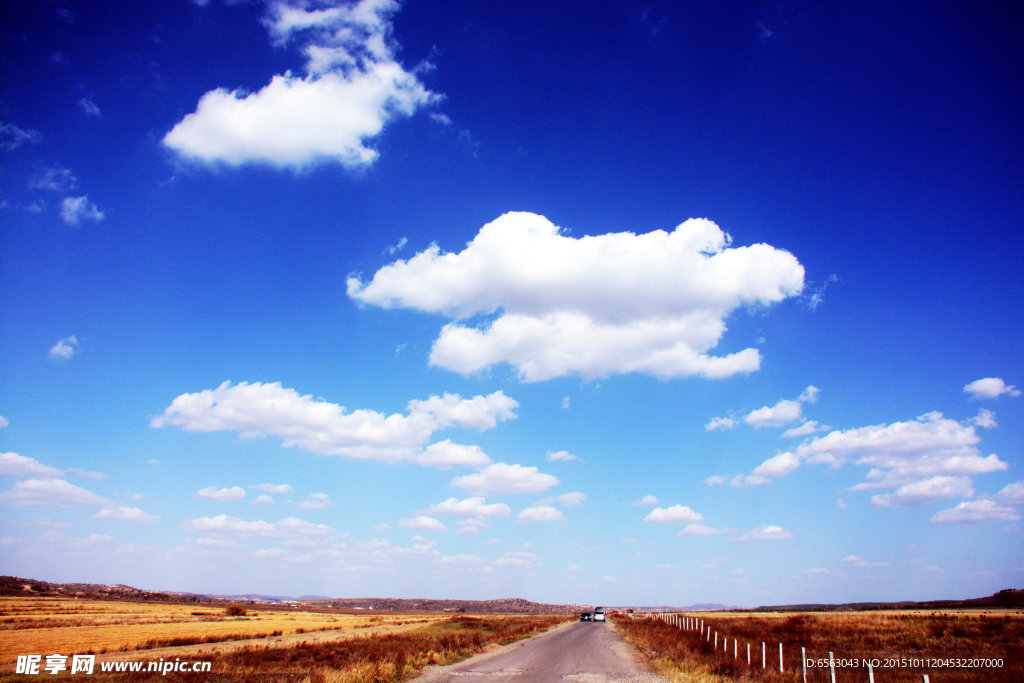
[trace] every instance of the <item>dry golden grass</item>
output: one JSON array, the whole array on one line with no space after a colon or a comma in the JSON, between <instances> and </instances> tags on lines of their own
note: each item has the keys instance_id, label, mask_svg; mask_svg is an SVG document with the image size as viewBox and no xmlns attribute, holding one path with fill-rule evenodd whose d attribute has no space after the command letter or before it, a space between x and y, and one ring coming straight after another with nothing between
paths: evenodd
<instances>
[{"instance_id":1,"label":"dry golden grass","mask_svg":"<svg viewBox=\"0 0 1024 683\"><path fill-rule=\"evenodd\" d=\"M328 631L342 637L354 637L369 633L390 632L408 624L422 624L441 618L422 615L328 614L295 610L265 610L257 606L246 616L226 616L224 607L205 605L184 605L56 598L0 598L0 665L14 662L18 654L111 652L144 650L167 645L261 638Z\"/></svg>"},{"instance_id":2,"label":"dry golden grass","mask_svg":"<svg viewBox=\"0 0 1024 683\"><path fill-rule=\"evenodd\" d=\"M807 683L830 680L829 651L841 663L836 675L839 681L862 681L868 678L866 661L873 661L875 680L887 683L898 681L921 681L925 673L934 681L964 683L976 681L1013 683L1024 680L1024 615L1014 610L926 612L888 610L883 612L785 613L692 613L688 615L702 621L717 637L701 636L698 631L682 631L660 619L621 619L616 622L628 639L647 653L661 672L678 672L680 680L709 681L803 681L801 647L812 662L806 673ZM784 671L779 673L779 643L783 643ZM747 666L747 643L751 646L751 666ZM762 642L765 646L766 667L762 668ZM973 662L971 666L954 663L965 660ZM722 648L728 638L728 650Z\"/></svg>"}]
</instances>

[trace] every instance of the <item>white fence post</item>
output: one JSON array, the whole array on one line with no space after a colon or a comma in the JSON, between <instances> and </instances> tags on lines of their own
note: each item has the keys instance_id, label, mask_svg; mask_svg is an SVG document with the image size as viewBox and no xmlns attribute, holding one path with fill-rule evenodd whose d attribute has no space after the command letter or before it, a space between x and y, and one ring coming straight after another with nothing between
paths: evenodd
<instances>
[{"instance_id":1,"label":"white fence post","mask_svg":"<svg viewBox=\"0 0 1024 683\"><path fill-rule=\"evenodd\" d=\"M766 670L766 645L764 641L762 643L762 668Z\"/></svg>"},{"instance_id":2,"label":"white fence post","mask_svg":"<svg viewBox=\"0 0 1024 683\"><path fill-rule=\"evenodd\" d=\"M829 664L831 676L831 683L835 683L836 681L833 651L829 651Z\"/></svg>"},{"instance_id":3,"label":"white fence post","mask_svg":"<svg viewBox=\"0 0 1024 683\"><path fill-rule=\"evenodd\" d=\"M751 658L750 643L747 643L747 663L749 667L751 664Z\"/></svg>"},{"instance_id":4,"label":"white fence post","mask_svg":"<svg viewBox=\"0 0 1024 683\"><path fill-rule=\"evenodd\" d=\"M801 645L801 659L802 677L803 683L806 683L806 660L805 647Z\"/></svg>"},{"instance_id":5,"label":"white fence post","mask_svg":"<svg viewBox=\"0 0 1024 683\"><path fill-rule=\"evenodd\" d=\"M779 669L780 673L783 672L783 646L781 642L779 644L779 659L780 657Z\"/></svg>"},{"instance_id":6,"label":"white fence post","mask_svg":"<svg viewBox=\"0 0 1024 683\"><path fill-rule=\"evenodd\" d=\"M738 641L735 637L734 640L734 659L738 659Z\"/></svg>"},{"instance_id":7,"label":"white fence post","mask_svg":"<svg viewBox=\"0 0 1024 683\"><path fill-rule=\"evenodd\" d=\"M869 683L874 683L873 668L872 662L870 661L869 660L868 665Z\"/></svg>"}]
</instances>

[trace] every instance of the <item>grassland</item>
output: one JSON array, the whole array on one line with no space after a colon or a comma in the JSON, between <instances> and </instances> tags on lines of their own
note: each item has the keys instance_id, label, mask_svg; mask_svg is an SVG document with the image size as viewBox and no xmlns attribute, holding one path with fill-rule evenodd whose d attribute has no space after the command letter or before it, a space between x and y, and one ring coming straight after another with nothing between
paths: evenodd
<instances>
[{"instance_id":1,"label":"grassland","mask_svg":"<svg viewBox=\"0 0 1024 683\"><path fill-rule=\"evenodd\" d=\"M531 635L566 619L558 617L488 615L484 617L435 614L344 614L291 610L248 609L246 616L229 616L226 607L51 598L1 598L0 603L0 680L18 680L13 674L18 654L96 654L97 670L91 680L151 680L140 674L101 674L98 669L101 661L192 659L212 662L211 674L152 674L152 680L326 681L405 681L425 665L451 663L488 647Z\"/></svg>"},{"instance_id":2,"label":"grassland","mask_svg":"<svg viewBox=\"0 0 1024 683\"><path fill-rule=\"evenodd\" d=\"M873 674L877 683L922 681L926 673L932 683L1015 682L1024 681L1024 616L1018 611L959 613L881 612L810 613L802 614L692 613L717 635L718 649L714 648L715 636L708 637L696 631L683 631L659 619L616 619L616 623L627 639L648 655L659 672L673 680L712 683L731 681L804 681L800 648L805 648L807 659L818 665L805 670L808 683L832 681L828 665L829 651L841 666L836 669L836 682L869 681L866 660L874 661ZM980 665L985 660L1001 660L1003 666L963 666L963 660ZM784 671L779 673L779 643L783 644ZM766 668L762 668L762 643L766 643ZM747 665L746 644L750 643L752 666Z\"/></svg>"}]
</instances>

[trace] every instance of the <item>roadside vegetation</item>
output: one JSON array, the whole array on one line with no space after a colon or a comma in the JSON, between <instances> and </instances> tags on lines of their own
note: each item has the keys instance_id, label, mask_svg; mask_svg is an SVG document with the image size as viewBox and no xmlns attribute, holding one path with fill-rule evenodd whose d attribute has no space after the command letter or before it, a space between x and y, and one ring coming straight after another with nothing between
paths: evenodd
<instances>
[{"instance_id":1,"label":"roadside vegetation","mask_svg":"<svg viewBox=\"0 0 1024 683\"><path fill-rule=\"evenodd\" d=\"M224 607L200 609L193 605L61 600L0 600L0 681L24 679L11 673L18 654L96 654L96 668L89 680L126 681L126 673L100 673L100 661L149 660L211 661L211 670L198 677L205 681L344 683L399 682L415 677L425 666L454 663L494 645L506 644L541 632L567 620L569 616L542 616L407 614L350 615L246 608L247 616L228 616ZM132 681L197 681L197 673L131 673Z\"/></svg>"},{"instance_id":2,"label":"roadside vegetation","mask_svg":"<svg viewBox=\"0 0 1024 683\"><path fill-rule=\"evenodd\" d=\"M802 682L801 647L805 648L807 658L817 665L806 669L808 683L830 682L829 653L847 666L836 667L836 682L869 681L866 660L874 660L873 675L876 683L921 682L925 673L933 683L1014 682L1024 681L1024 616L1020 613L853 613L749 614L697 613L690 615L704 620L705 627L718 634L718 649L714 649L714 634L710 639L696 631L682 630L660 619L619 617L614 621L624 636L650 658L654 669L671 680L710 683L733 681ZM962 660L1001 660L1001 666L927 666L927 660L947 662L958 658ZM779 642L783 645L784 671L779 671ZM751 644L751 666L747 664L746 643ZM766 665L762 669L762 641L765 645Z\"/></svg>"}]
</instances>

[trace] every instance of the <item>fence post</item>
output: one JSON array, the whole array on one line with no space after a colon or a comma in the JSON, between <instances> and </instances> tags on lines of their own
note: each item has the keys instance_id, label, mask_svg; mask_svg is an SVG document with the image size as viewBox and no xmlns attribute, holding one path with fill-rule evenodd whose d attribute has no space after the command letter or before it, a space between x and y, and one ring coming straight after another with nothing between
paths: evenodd
<instances>
[{"instance_id":1,"label":"fence post","mask_svg":"<svg viewBox=\"0 0 1024 683\"><path fill-rule=\"evenodd\" d=\"M923 683L929 683L929 676L926 674L924 674L923 677Z\"/></svg>"},{"instance_id":2,"label":"fence post","mask_svg":"<svg viewBox=\"0 0 1024 683\"><path fill-rule=\"evenodd\" d=\"M831 676L831 683L835 683L836 679L835 674L833 651L829 651L829 664Z\"/></svg>"},{"instance_id":3,"label":"fence post","mask_svg":"<svg viewBox=\"0 0 1024 683\"><path fill-rule=\"evenodd\" d=\"M716 630L715 632L714 649L717 650L718 634Z\"/></svg>"},{"instance_id":4,"label":"fence post","mask_svg":"<svg viewBox=\"0 0 1024 683\"><path fill-rule=\"evenodd\" d=\"M806 660L805 647L801 645L801 659L802 677L803 683L806 683Z\"/></svg>"},{"instance_id":5,"label":"fence post","mask_svg":"<svg viewBox=\"0 0 1024 683\"><path fill-rule=\"evenodd\" d=\"M738 641L735 637L734 640L734 659L738 659Z\"/></svg>"},{"instance_id":6,"label":"fence post","mask_svg":"<svg viewBox=\"0 0 1024 683\"><path fill-rule=\"evenodd\" d=\"M747 663L749 667L751 664L751 658L750 643L747 643Z\"/></svg>"},{"instance_id":7,"label":"fence post","mask_svg":"<svg viewBox=\"0 0 1024 683\"><path fill-rule=\"evenodd\" d=\"M780 658L779 669L780 673L783 672L783 646L781 642L779 644L779 660Z\"/></svg>"},{"instance_id":8,"label":"fence post","mask_svg":"<svg viewBox=\"0 0 1024 683\"><path fill-rule=\"evenodd\" d=\"M766 645L764 641L762 643L762 668L766 670Z\"/></svg>"},{"instance_id":9,"label":"fence post","mask_svg":"<svg viewBox=\"0 0 1024 683\"><path fill-rule=\"evenodd\" d=\"M872 662L870 660L868 663L869 683L874 683L873 668Z\"/></svg>"}]
</instances>

